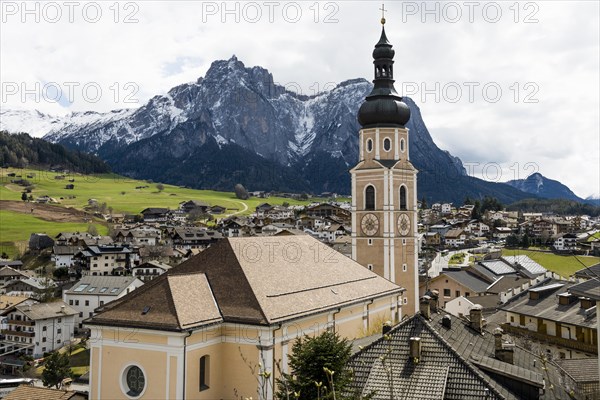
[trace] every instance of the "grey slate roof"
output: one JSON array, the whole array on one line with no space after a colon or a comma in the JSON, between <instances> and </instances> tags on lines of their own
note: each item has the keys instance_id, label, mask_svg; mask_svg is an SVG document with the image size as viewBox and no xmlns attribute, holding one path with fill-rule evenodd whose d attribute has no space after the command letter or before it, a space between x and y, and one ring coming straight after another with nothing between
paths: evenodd
<instances>
[{"instance_id":1,"label":"grey slate roof","mask_svg":"<svg viewBox=\"0 0 600 400\"><path fill-rule=\"evenodd\" d=\"M599 378L598 362L598 358L586 357L588 358L576 359L560 359L556 361L560 368L566 372L576 383L593 382L598 382Z\"/></svg>"},{"instance_id":2,"label":"grey slate roof","mask_svg":"<svg viewBox=\"0 0 600 400\"><path fill-rule=\"evenodd\" d=\"M466 271L460 270L462 271L444 271L443 274L451 278L459 283L464 286L470 288L473 292L480 293L484 293L489 285L489 284L481 279L475 275Z\"/></svg>"},{"instance_id":3,"label":"grey slate roof","mask_svg":"<svg viewBox=\"0 0 600 400\"><path fill-rule=\"evenodd\" d=\"M513 365L494 359L494 336L486 330L483 335L469 327L467 322L444 313L433 313L430 321L418 314L402 322L389 333L389 339L381 338L361 350L352 357L348 366L354 370L354 379L351 385L352 389L366 394L375 390L374 400L389 400L391 390L387 373L382 368L383 363L393 371L394 399L416 400L427 399L461 400L470 399L530 399L525 395L516 391L520 383L527 383L541 394L539 399L569 399L568 394L564 391L560 374L555 364L547 363L547 371L542 370L543 364L537 356L520 347L515 348ZM409 339L416 336L421 337L422 349L421 360L416 364L409 358ZM441 321L446 314L451 319L451 328L442 327ZM545 389L538 389L542 384Z\"/></svg>"},{"instance_id":4,"label":"grey slate roof","mask_svg":"<svg viewBox=\"0 0 600 400\"><path fill-rule=\"evenodd\" d=\"M575 276L579 278L589 279L598 278L600 277L600 263L594 265L584 268L583 268L575 272Z\"/></svg>"},{"instance_id":5,"label":"grey slate roof","mask_svg":"<svg viewBox=\"0 0 600 400\"><path fill-rule=\"evenodd\" d=\"M571 286L570 288L570 292L578 295L583 296L589 297L596 300L600 300L600 279L596 278Z\"/></svg>"},{"instance_id":6,"label":"grey slate roof","mask_svg":"<svg viewBox=\"0 0 600 400\"><path fill-rule=\"evenodd\" d=\"M584 309L580 308L578 300L568 305L559 305L556 295L572 290L574 285L569 282L549 280L542 285L539 285L517 296L500 308L506 311L548 320L566 323L573 325L594 328L597 322L595 313L591 316L587 316ZM529 291L536 291L540 292L540 298L536 300L529 299ZM549 290L543 291L548 286Z\"/></svg>"},{"instance_id":7,"label":"grey slate roof","mask_svg":"<svg viewBox=\"0 0 600 400\"><path fill-rule=\"evenodd\" d=\"M514 266L519 265L528 272L533 275L537 275L545 273L547 270L542 266L533 260L529 257L525 255L519 255L515 256L504 256L501 257Z\"/></svg>"},{"instance_id":8,"label":"grey slate roof","mask_svg":"<svg viewBox=\"0 0 600 400\"><path fill-rule=\"evenodd\" d=\"M39 320L51 318L57 318L63 316L69 316L78 314L78 312L61 301L50 303L22 304L16 305L15 308L24 314L29 318L33 320Z\"/></svg>"},{"instance_id":9,"label":"grey slate roof","mask_svg":"<svg viewBox=\"0 0 600 400\"><path fill-rule=\"evenodd\" d=\"M480 264L490 271L495 275L514 274L516 271L512 266L501 260L492 260L490 261L482 261Z\"/></svg>"},{"instance_id":10,"label":"grey slate roof","mask_svg":"<svg viewBox=\"0 0 600 400\"><path fill-rule=\"evenodd\" d=\"M94 295L117 296L122 292L133 282L137 280L137 278L132 276L85 276L78 282L65 292L66 294L81 295ZM82 291L78 289L83 288Z\"/></svg>"}]
</instances>

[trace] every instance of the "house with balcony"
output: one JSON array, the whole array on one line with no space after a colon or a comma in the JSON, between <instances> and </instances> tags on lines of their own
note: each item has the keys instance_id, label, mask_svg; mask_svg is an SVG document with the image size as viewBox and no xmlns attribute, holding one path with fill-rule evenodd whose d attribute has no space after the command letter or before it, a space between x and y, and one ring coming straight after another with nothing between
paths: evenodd
<instances>
[{"instance_id":1,"label":"house with balcony","mask_svg":"<svg viewBox=\"0 0 600 400\"><path fill-rule=\"evenodd\" d=\"M163 274L173 267L169 265L158 261L151 260L140 265L132 267L132 276L136 277L143 282L148 282Z\"/></svg>"},{"instance_id":2,"label":"house with balcony","mask_svg":"<svg viewBox=\"0 0 600 400\"><path fill-rule=\"evenodd\" d=\"M35 358L41 358L44 353L59 349L73 340L75 323L74 319L78 312L61 301L50 303L22 303L9 308L2 313L2 317L7 320L7 328L1 330L7 351L22 351Z\"/></svg>"},{"instance_id":3,"label":"house with balcony","mask_svg":"<svg viewBox=\"0 0 600 400\"><path fill-rule=\"evenodd\" d=\"M132 262L132 251L129 247L122 245L94 245L86 248L80 252L77 256L79 260L78 264L82 271L82 275L93 275L91 276L122 274L129 268Z\"/></svg>"},{"instance_id":4,"label":"house with balcony","mask_svg":"<svg viewBox=\"0 0 600 400\"><path fill-rule=\"evenodd\" d=\"M558 251L563 251L567 252L577 250L577 235L570 233L561 234L556 237L553 244L554 248Z\"/></svg>"},{"instance_id":5,"label":"house with balcony","mask_svg":"<svg viewBox=\"0 0 600 400\"><path fill-rule=\"evenodd\" d=\"M531 288L507 302L501 309L506 312L506 322L502 328L511 333L529 338L545 347L548 352L557 353L560 358L575 358L598 354L597 316L595 301L571 290L576 284L572 282L547 279L540 284Z\"/></svg>"}]
</instances>

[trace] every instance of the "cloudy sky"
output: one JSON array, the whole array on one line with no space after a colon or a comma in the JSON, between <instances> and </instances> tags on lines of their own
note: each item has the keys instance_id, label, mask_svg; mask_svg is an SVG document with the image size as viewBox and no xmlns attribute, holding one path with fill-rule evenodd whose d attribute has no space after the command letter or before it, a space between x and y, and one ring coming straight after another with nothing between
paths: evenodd
<instances>
[{"instance_id":1,"label":"cloudy sky","mask_svg":"<svg viewBox=\"0 0 600 400\"><path fill-rule=\"evenodd\" d=\"M6 108L27 108L58 115L85 110L105 111L126 107L137 107L153 96L204 75L213 60L236 56L248 66L260 65L270 70L278 83L309 95L344 80L360 77L372 79L371 51L380 34L380 1L287 1L225 2L219 1L41 2L1 1L0 52L1 107ZM579 197L600 193L600 84L599 1L475 2L420 1L386 2L386 31L396 50L396 87L419 103L427 126L438 146L461 158L471 174L499 182L524 177L535 171L569 185Z\"/></svg>"}]
</instances>

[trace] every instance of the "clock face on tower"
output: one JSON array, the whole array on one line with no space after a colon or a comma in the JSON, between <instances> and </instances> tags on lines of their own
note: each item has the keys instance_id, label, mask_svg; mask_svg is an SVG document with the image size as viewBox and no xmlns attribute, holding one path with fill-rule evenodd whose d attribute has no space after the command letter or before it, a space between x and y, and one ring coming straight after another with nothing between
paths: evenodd
<instances>
[{"instance_id":1,"label":"clock face on tower","mask_svg":"<svg viewBox=\"0 0 600 400\"><path fill-rule=\"evenodd\" d=\"M371 213L367 213L369 214L364 215L361 221L361 228L364 234L368 236L373 236L378 233L379 225L379 221L376 215Z\"/></svg>"},{"instance_id":2,"label":"clock face on tower","mask_svg":"<svg viewBox=\"0 0 600 400\"><path fill-rule=\"evenodd\" d=\"M397 227L398 231L401 236L406 236L409 234L410 230L410 219L408 215L406 214L401 214L398 218L397 223Z\"/></svg>"}]
</instances>

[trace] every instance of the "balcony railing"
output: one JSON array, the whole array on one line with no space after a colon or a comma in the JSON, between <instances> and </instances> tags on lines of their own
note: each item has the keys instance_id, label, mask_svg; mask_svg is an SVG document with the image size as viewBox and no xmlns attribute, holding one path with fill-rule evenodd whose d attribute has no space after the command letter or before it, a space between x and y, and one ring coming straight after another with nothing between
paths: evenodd
<instances>
[{"instance_id":1,"label":"balcony railing","mask_svg":"<svg viewBox=\"0 0 600 400\"><path fill-rule=\"evenodd\" d=\"M26 321L22 320L9 319L8 322L9 325L14 325L29 326L33 326L35 325L35 321L25 320Z\"/></svg>"},{"instance_id":2,"label":"balcony railing","mask_svg":"<svg viewBox=\"0 0 600 400\"><path fill-rule=\"evenodd\" d=\"M7 329L2 329L1 332L4 335L8 335L24 337L33 337L35 336L35 332L23 331L19 331Z\"/></svg>"},{"instance_id":3,"label":"balcony railing","mask_svg":"<svg viewBox=\"0 0 600 400\"><path fill-rule=\"evenodd\" d=\"M560 337L549 335L510 325L511 324L501 324L503 331L516 334L520 336L527 336L536 341L540 342L544 342L569 349L595 354L598 354L598 347L593 344L588 344L580 342L574 339L567 339Z\"/></svg>"}]
</instances>

